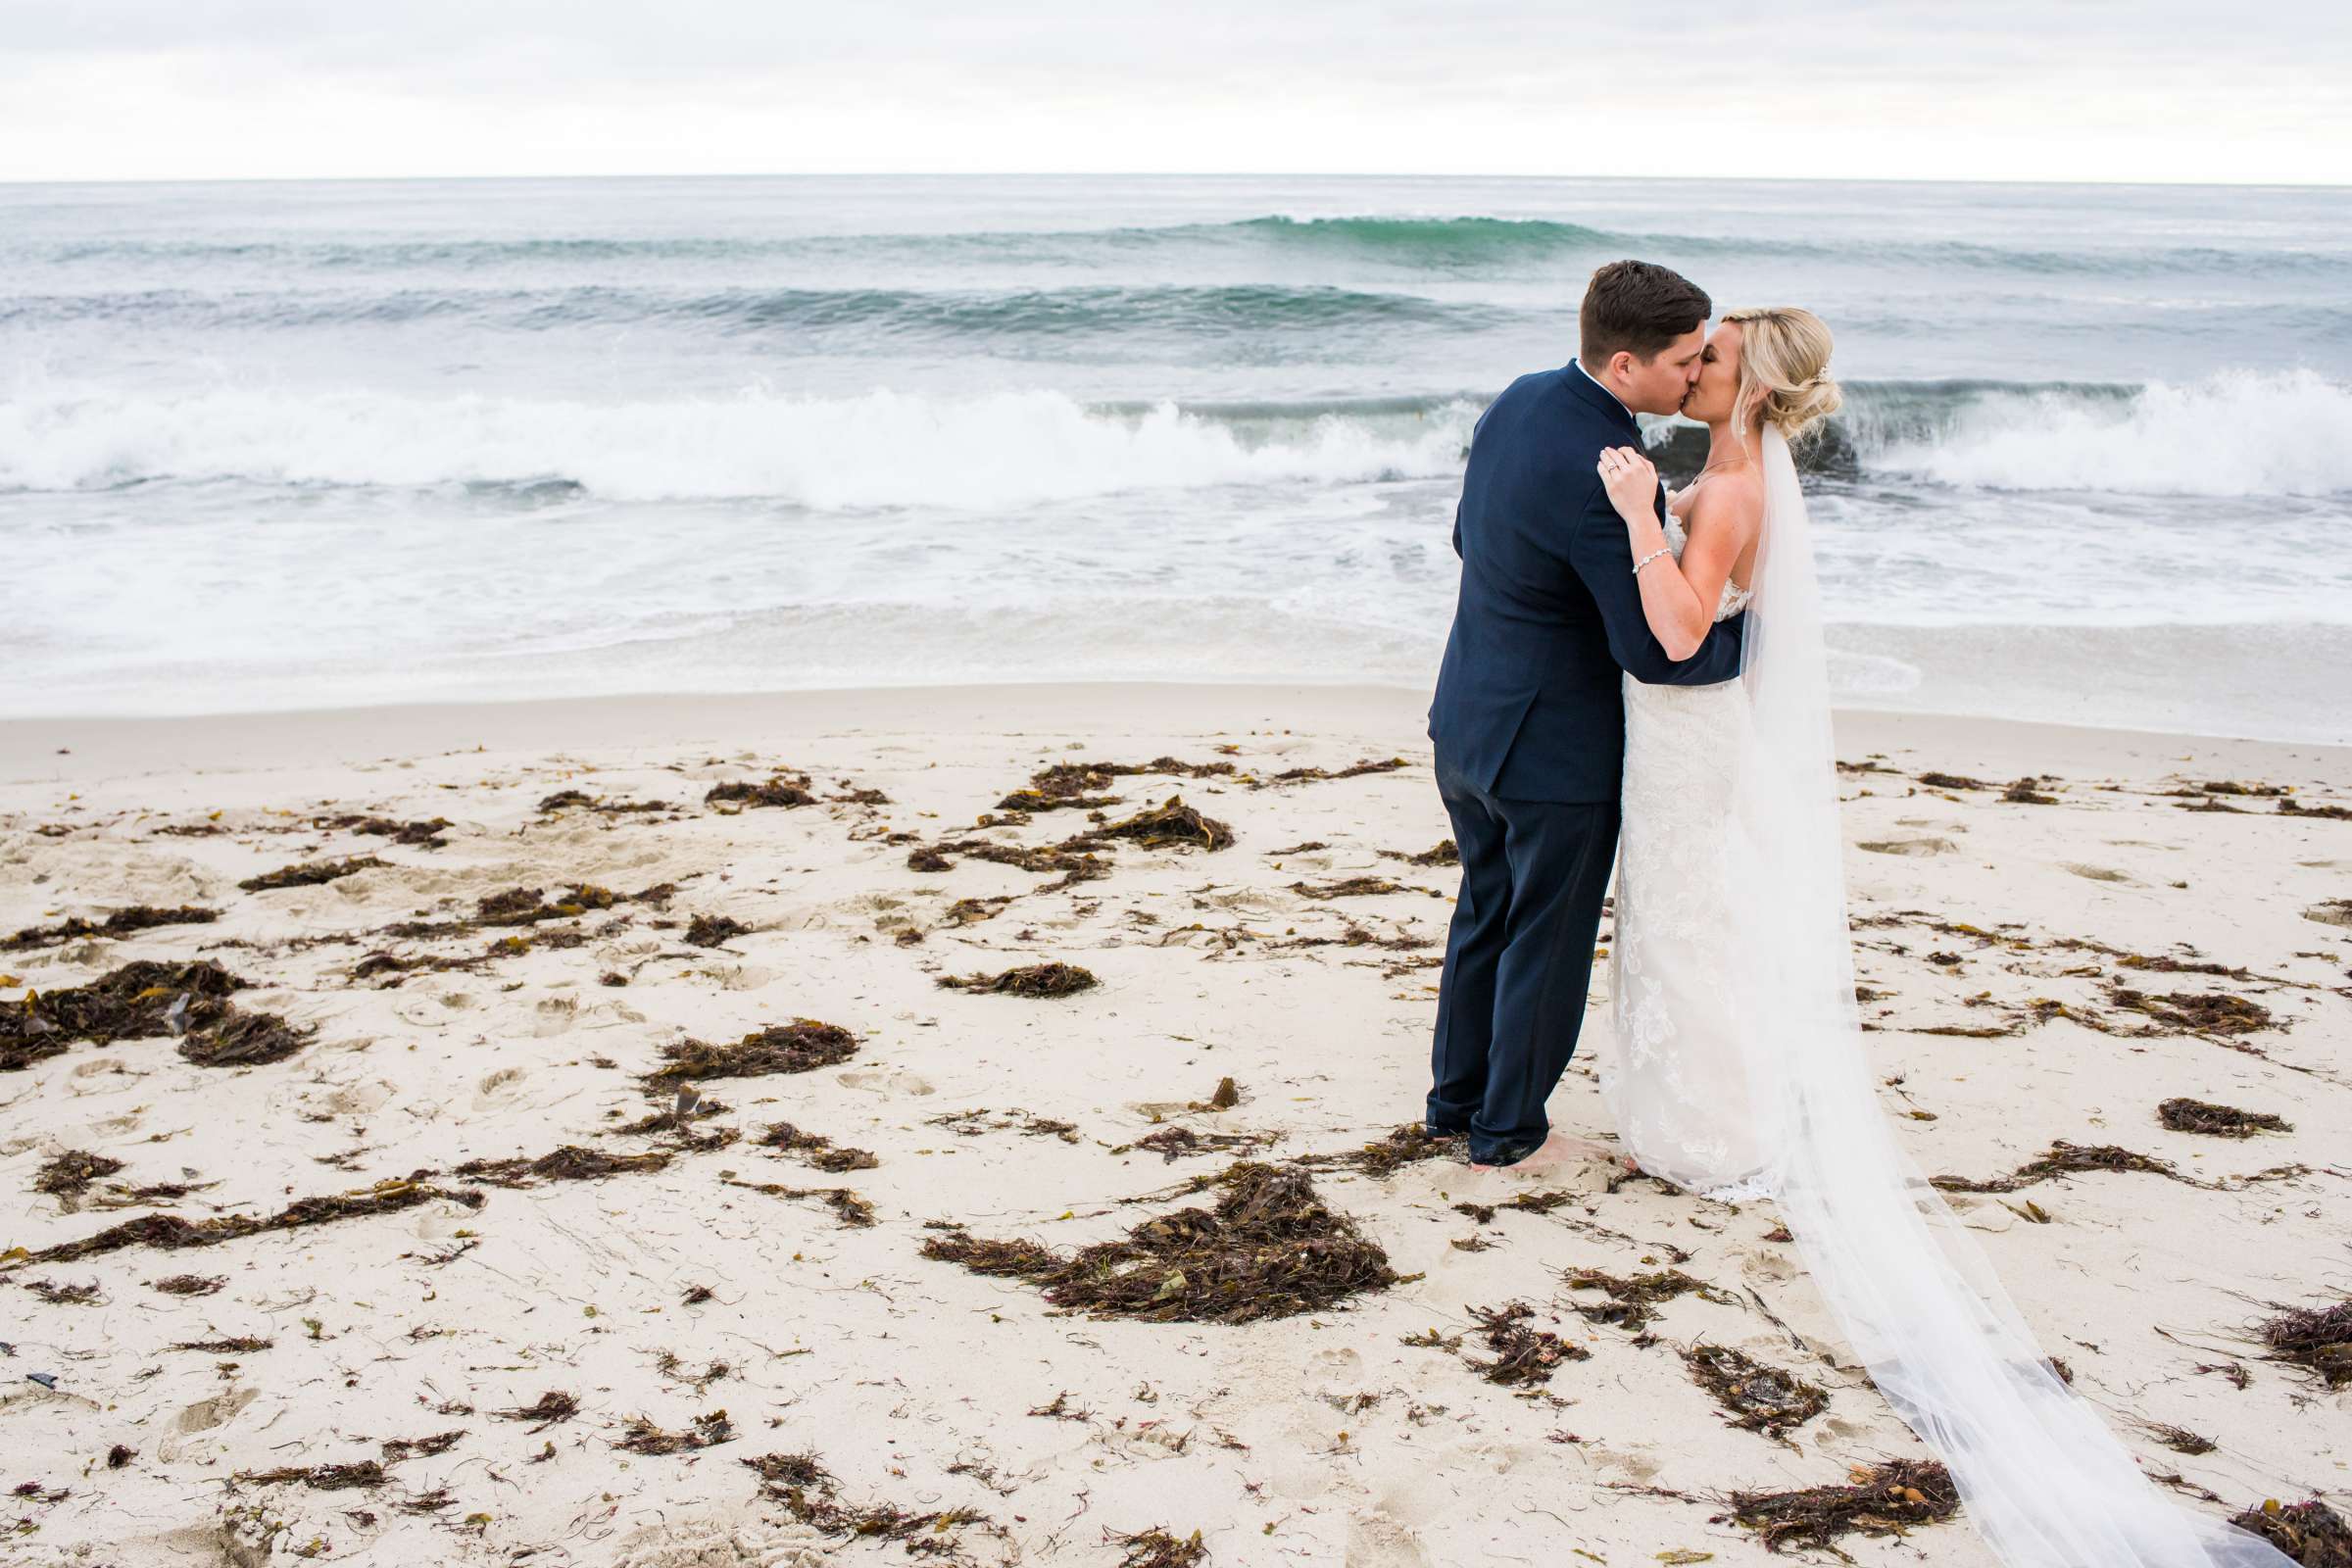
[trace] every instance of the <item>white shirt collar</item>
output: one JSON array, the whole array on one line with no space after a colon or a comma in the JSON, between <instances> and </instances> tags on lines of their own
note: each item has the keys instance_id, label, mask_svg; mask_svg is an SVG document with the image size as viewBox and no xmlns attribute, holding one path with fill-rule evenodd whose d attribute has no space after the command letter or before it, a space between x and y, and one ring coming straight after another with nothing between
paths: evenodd
<instances>
[{"instance_id":1,"label":"white shirt collar","mask_svg":"<svg viewBox=\"0 0 2352 1568\"><path fill-rule=\"evenodd\" d=\"M1619 405L1620 409L1625 409L1630 418L1632 414L1613 391L1591 375L1590 371L1583 367L1580 359L1573 362L1581 373L1585 374L1586 378L1600 389Z\"/></svg>"}]
</instances>

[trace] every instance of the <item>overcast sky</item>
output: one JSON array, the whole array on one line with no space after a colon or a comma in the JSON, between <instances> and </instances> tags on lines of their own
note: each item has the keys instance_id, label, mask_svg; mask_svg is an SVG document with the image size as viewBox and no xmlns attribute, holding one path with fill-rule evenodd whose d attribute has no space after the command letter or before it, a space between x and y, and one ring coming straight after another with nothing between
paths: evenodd
<instances>
[{"instance_id":1,"label":"overcast sky","mask_svg":"<svg viewBox=\"0 0 2352 1568\"><path fill-rule=\"evenodd\" d=\"M1152 7L1085 0L992 6L938 0L0 0L0 180L813 172L1039 171L1334 172L2352 182L2352 7L2343 0L2149 0L1787 1L1768 6L1584 4L1582 0L1201 0Z\"/></svg>"}]
</instances>

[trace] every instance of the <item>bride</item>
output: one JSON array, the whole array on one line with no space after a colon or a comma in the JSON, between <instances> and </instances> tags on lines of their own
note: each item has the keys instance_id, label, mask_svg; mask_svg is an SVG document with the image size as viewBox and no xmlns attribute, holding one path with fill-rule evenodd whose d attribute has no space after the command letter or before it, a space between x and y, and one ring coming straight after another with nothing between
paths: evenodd
<instances>
[{"instance_id":1,"label":"bride","mask_svg":"<svg viewBox=\"0 0 2352 1568\"><path fill-rule=\"evenodd\" d=\"M1806 310L1728 312L1710 337L1683 413L1709 426L1708 462L1658 519L1655 467L1630 447L1603 451L1597 466L1630 536L1645 619L1670 658L1688 658L1715 620L1747 612L1740 678L1706 687L1625 683L1626 746L1612 964L1617 1049L1600 1063L1600 1088L1641 1169L1713 1198L1773 1199L1846 1339L1893 1408L1948 1467L1969 1518L2004 1563L2046 1568L2289 1568L2291 1559L2250 1534L2177 1506L2158 1493L2097 1415L2057 1377L1979 1250L1899 1145L1875 1099L1854 998L1820 603L1806 507L1789 448L1838 407L1828 327Z\"/></svg>"}]
</instances>

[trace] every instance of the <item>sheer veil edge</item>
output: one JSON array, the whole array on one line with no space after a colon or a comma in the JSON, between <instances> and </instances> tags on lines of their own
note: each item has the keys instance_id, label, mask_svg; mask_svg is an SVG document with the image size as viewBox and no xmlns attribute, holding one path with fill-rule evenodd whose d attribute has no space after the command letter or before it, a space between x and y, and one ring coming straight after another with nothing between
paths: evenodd
<instances>
[{"instance_id":1,"label":"sheer veil edge","mask_svg":"<svg viewBox=\"0 0 2352 1568\"><path fill-rule=\"evenodd\" d=\"M1824 1299L1880 1390L1951 1473L1967 1517L2005 1564L2057 1568L2290 1568L2293 1560L2251 1534L2182 1507L2156 1490L2092 1407L2059 1380L1977 1245L1900 1146L1876 1097L1855 1003L1822 611L1806 504L1786 437L1771 427L1762 435L1766 508L1741 668L1753 715L1730 827L1735 970L1746 1032L1741 1048L1772 1191Z\"/></svg>"}]
</instances>

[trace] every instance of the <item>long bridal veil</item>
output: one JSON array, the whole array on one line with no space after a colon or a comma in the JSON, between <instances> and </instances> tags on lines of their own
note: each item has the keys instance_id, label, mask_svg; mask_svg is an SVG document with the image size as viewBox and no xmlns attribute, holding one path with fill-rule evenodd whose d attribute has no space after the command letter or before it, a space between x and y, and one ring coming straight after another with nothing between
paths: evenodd
<instances>
[{"instance_id":1,"label":"long bridal veil","mask_svg":"<svg viewBox=\"0 0 2352 1568\"><path fill-rule=\"evenodd\" d=\"M1855 1003L1821 606L1806 506L1786 437L1771 427L1762 436L1767 504L1741 668L1753 714L1731 823L1731 889L1740 907L1734 950L1748 1071L1771 1188L1815 1282L1856 1354L1894 1408L1949 1468L1968 1518L2004 1563L2070 1568L2291 1568L2291 1559L2252 1535L2181 1507L2158 1493L2094 1410L2058 1379L1973 1240L1899 1145L1874 1092Z\"/></svg>"}]
</instances>

